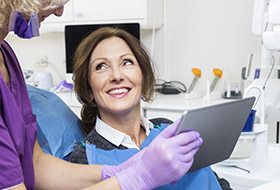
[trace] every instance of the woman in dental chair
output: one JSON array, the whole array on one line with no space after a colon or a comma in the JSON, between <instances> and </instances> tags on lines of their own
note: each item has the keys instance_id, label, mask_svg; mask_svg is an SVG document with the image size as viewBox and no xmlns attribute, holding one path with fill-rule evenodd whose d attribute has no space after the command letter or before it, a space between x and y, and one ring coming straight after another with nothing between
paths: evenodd
<instances>
[{"instance_id":1,"label":"woman in dental chair","mask_svg":"<svg viewBox=\"0 0 280 190\"><path fill-rule=\"evenodd\" d=\"M138 40L128 33L120 29L106 28L101 28L85 38L78 47L75 53L74 60L74 88L77 94L78 99L83 105L81 114L83 129L87 136L86 138L75 146L70 158L71 162L86 164L97 164L116 165L123 162L150 144L150 143L162 130L165 126L161 125L161 122L168 123L168 121L161 120L154 125L152 122L141 116L140 105L140 100L149 101L152 99L155 80L150 58L141 44ZM210 167L207 167L184 175L180 180L173 184L159 187L156 189L222 189L214 173Z\"/></svg>"}]
</instances>

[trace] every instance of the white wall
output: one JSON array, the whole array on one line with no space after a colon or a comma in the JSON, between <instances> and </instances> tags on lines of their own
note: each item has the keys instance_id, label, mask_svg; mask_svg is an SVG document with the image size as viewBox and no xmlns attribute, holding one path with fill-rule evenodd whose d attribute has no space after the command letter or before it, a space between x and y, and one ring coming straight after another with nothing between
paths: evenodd
<instances>
[{"instance_id":1,"label":"white wall","mask_svg":"<svg viewBox=\"0 0 280 190\"><path fill-rule=\"evenodd\" d=\"M224 72L222 79L241 80L241 68L247 64L248 55L251 53L255 54L253 65L259 65L260 55L260 38L251 33L251 25L253 4L253 0L173 0L164 0L165 22L163 27L156 31L155 47L153 57L157 66L158 77L167 80L178 80L184 83L188 86L194 78L190 68L197 67L202 70L202 77L198 82L196 88L205 91L206 81L208 78L211 82L214 76L212 69L215 67L221 68ZM21 63L23 69L45 69L52 72L54 80L54 85L56 85L63 79L65 79L65 58L64 37L64 33L47 33L31 40L20 40L13 35L8 36L7 40L11 43ZM36 59L41 56L47 56L48 62L56 67L55 71L50 65L46 68L35 68ZM152 32L149 30L141 31L141 38L150 51L151 50L152 38ZM222 81L218 83L217 88L223 88Z\"/></svg>"},{"instance_id":2,"label":"white wall","mask_svg":"<svg viewBox=\"0 0 280 190\"><path fill-rule=\"evenodd\" d=\"M164 53L168 55L166 60L165 77L171 80L178 80L183 82L189 86L193 78L191 68L196 67L201 69L202 73L202 77L197 84L197 89L202 89L204 92L206 88L206 79L212 81L214 77L213 68L217 67L225 71L222 78L229 80L240 81L241 77L241 68L247 64L248 56L250 53L254 53L253 65L256 66L260 64L260 49L261 45L260 38L251 33L252 12L253 6L253 0L180 0L172 1L166 0L166 20L165 24L167 36L165 38L167 45ZM223 88L222 81L218 83L217 88Z\"/></svg>"}]
</instances>

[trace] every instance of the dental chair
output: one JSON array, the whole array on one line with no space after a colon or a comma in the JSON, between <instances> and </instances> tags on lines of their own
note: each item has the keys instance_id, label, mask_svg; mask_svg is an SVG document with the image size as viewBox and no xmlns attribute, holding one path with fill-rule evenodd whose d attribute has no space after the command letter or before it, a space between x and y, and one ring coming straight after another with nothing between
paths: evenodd
<instances>
[{"instance_id":1,"label":"dental chair","mask_svg":"<svg viewBox=\"0 0 280 190\"><path fill-rule=\"evenodd\" d=\"M27 86L29 97L31 101L33 113L36 115L36 119L38 127L37 132L37 139L43 151L54 156L68 161L70 153L73 151L73 147L75 143L81 141L86 137L82 130L81 123L80 119L76 115L57 95L49 91L34 87L28 84Z\"/></svg>"}]
</instances>

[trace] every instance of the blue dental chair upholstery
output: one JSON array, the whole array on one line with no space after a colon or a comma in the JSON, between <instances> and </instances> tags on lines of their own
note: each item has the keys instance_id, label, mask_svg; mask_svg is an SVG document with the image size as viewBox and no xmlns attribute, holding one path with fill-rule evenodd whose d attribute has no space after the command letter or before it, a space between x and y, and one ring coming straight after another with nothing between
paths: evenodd
<instances>
[{"instance_id":1,"label":"blue dental chair upholstery","mask_svg":"<svg viewBox=\"0 0 280 190\"><path fill-rule=\"evenodd\" d=\"M36 116L37 124L38 126L37 139L40 145L44 152L52 155L62 159L68 160L71 153L76 142L79 142L85 138L85 135L82 130L81 123L80 119L76 115L57 95L52 92L27 85L29 97L31 101L33 112Z\"/></svg>"}]
</instances>

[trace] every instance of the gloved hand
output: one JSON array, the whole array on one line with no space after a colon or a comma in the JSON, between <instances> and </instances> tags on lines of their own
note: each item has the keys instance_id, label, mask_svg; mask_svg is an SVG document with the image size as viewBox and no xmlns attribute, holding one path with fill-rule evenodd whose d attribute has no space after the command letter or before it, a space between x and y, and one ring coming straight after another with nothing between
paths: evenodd
<instances>
[{"instance_id":1,"label":"gloved hand","mask_svg":"<svg viewBox=\"0 0 280 190\"><path fill-rule=\"evenodd\" d=\"M116 174L116 176L122 189L150 189L177 181L189 170L193 162L193 158L199 147L202 143L202 139L200 138L198 133L194 131L181 133L181 134L174 136L179 120L177 120L156 137L148 147L144 149L122 164L118 166L103 166L102 171L103 180Z\"/></svg>"}]
</instances>

